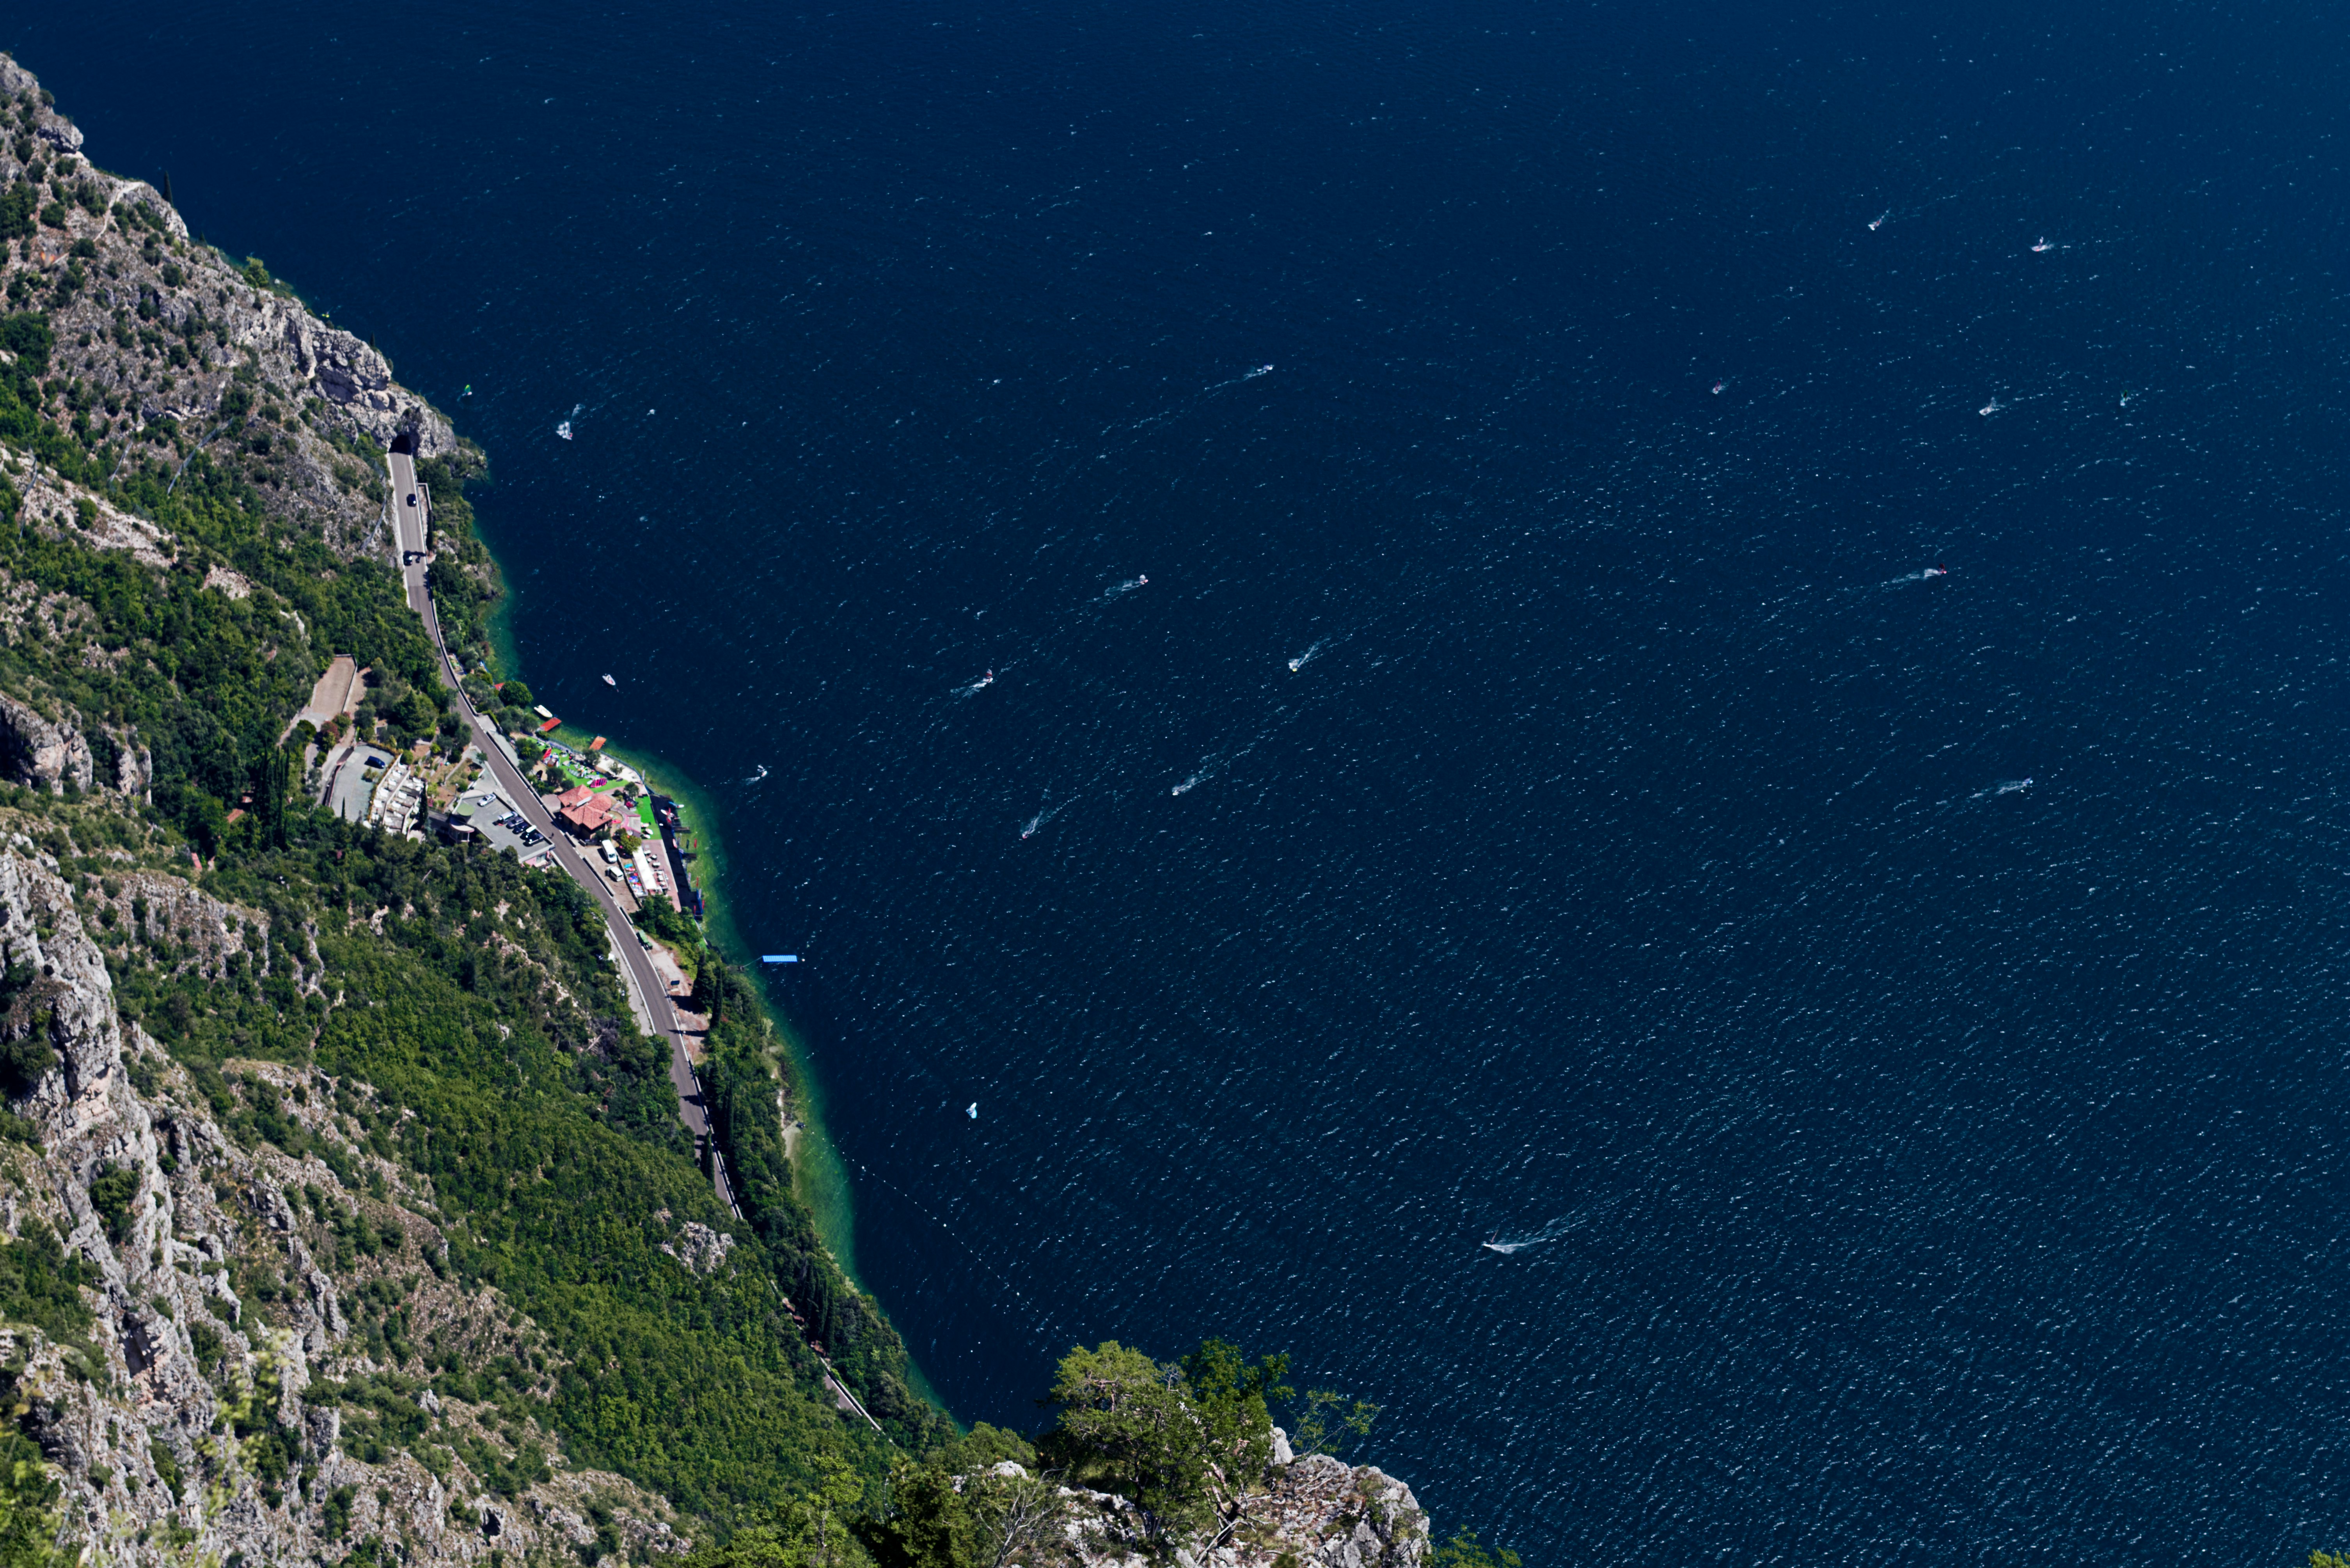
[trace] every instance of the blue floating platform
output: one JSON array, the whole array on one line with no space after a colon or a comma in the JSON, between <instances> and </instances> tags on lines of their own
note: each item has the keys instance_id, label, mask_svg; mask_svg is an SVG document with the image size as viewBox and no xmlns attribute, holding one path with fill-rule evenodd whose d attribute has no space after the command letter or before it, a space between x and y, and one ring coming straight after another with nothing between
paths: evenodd
<instances>
[{"instance_id":1,"label":"blue floating platform","mask_svg":"<svg viewBox=\"0 0 2350 1568\"><path fill-rule=\"evenodd\" d=\"M799 960L797 954L769 954L762 956L762 962L776 964L797 963Z\"/></svg>"}]
</instances>

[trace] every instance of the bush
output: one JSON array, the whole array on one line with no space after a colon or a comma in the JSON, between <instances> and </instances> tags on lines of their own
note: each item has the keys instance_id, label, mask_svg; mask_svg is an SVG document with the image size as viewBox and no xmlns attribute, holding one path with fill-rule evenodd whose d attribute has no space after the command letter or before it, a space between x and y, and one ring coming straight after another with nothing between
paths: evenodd
<instances>
[{"instance_id":1,"label":"bush","mask_svg":"<svg viewBox=\"0 0 2350 1568\"><path fill-rule=\"evenodd\" d=\"M410 740L434 732L438 726L438 712L430 698L419 690L411 689L388 708L384 715L401 737Z\"/></svg>"},{"instance_id":2,"label":"bush","mask_svg":"<svg viewBox=\"0 0 2350 1568\"><path fill-rule=\"evenodd\" d=\"M1278 1382L1289 1366L1286 1356L1269 1356L1252 1366L1232 1345L1211 1338L1181 1364L1159 1365L1146 1355L1109 1340L1091 1351L1074 1349L1063 1360L1047 1402L1061 1409L1060 1424L1037 1445L1041 1458L1076 1482L1125 1495L1141 1509L1151 1534L1164 1542L1190 1536L1235 1507L1239 1490L1263 1472L1272 1457L1269 1398L1293 1398L1295 1391Z\"/></svg>"},{"instance_id":3,"label":"bush","mask_svg":"<svg viewBox=\"0 0 2350 1568\"><path fill-rule=\"evenodd\" d=\"M122 1240L129 1229L134 1201L140 1187L140 1175L134 1167L112 1166L91 1183L88 1195L93 1207L105 1220L109 1239L118 1241Z\"/></svg>"},{"instance_id":4,"label":"bush","mask_svg":"<svg viewBox=\"0 0 2350 1568\"><path fill-rule=\"evenodd\" d=\"M641 908L634 917L634 923L658 939L681 948L690 956L701 946L701 931L692 921L664 898L658 898Z\"/></svg>"},{"instance_id":5,"label":"bush","mask_svg":"<svg viewBox=\"0 0 2350 1568\"><path fill-rule=\"evenodd\" d=\"M11 1017L5 1036L0 1036L0 1085L11 1097L19 1097L30 1092L59 1059L48 1040L44 1020L24 1023ZM7 978L14 981L22 966L12 966Z\"/></svg>"},{"instance_id":6,"label":"bush","mask_svg":"<svg viewBox=\"0 0 2350 1568\"><path fill-rule=\"evenodd\" d=\"M12 1426L0 1438L0 1563L41 1564L61 1560L54 1550L55 1506L61 1493L37 1445Z\"/></svg>"},{"instance_id":7,"label":"bush","mask_svg":"<svg viewBox=\"0 0 2350 1568\"><path fill-rule=\"evenodd\" d=\"M37 1218L26 1220L15 1242L0 1246L0 1315L15 1322L30 1323L60 1342L76 1343L91 1327L92 1316L80 1293L80 1285L99 1282L96 1270L81 1260L66 1253L56 1234Z\"/></svg>"},{"instance_id":8,"label":"bush","mask_svg":"<svg viewBox=\"0 0 2350 1568\"><path fill-rule=\"evenodd\" d=\"M35 232L34 217L38 202L37 196L30 184L19 178L0 198L0 240L16 239L28 236Z\"/></svg>"},{"instance_id":9,"label":"bush","mask_svg":"<svg viewBox=\"0 0 2350 1568\"><path fill-rule=\"evenodd\" d=\"M1490 1552L1472 1532L1456 1533L1448 1543L1438 1547L1431 1556L1434 1568L1522 1568L1519 1554L1505 1546Z\"/></svg>"}]
</instances>

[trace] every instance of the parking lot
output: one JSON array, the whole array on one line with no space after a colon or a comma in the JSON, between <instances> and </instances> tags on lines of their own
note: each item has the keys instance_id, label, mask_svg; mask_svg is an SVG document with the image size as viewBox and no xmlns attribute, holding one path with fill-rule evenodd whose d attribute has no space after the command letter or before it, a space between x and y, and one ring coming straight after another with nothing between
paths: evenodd
<instances>
[{"instance_id":1,"label":"parking lot","mask_svg":"<svg viewBox=\"0 0 2350 1568\"><path fill-rule=\"evenodd\" d=\"M526 863L550 853L548 839L527 821L520 811L494 790L478 790L463 795L455 804L453 812L466 815L482 842L494 853L511 849Z\"/></svg>"}]
</instances>

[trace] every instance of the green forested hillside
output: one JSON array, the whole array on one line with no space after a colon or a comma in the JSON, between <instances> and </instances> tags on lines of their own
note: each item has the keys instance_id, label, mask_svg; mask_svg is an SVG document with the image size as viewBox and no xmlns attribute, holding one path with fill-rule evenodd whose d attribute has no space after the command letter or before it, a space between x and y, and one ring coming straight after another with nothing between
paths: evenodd
<instances>
[{"instance_id":1,"label":"green forested hillside","mask_svg":"<svg viewBox=\"0 0 2350 1568\"><path fill-rule=\"evenodd\" d=\"M903 1349L872 1304L844 1280L787 1185L762 1187L754 1222L720 1208L679 1124L662 1047L633 1027L597 910L569 879L501 857L364 832L310 807L301 785L303 731L278 742L328 656L342 651L408 682L424 713L381 705L388 740L436 732L443 706L428 647L389 569L337 556L275 517L255 493L201 483L157 504L118 488L112 498L175 531L179 566L161 568L24 521L15 486L0 492L0 593L35 591L41 610L0 631L0 689L78 725L108 780L119 749L145 747L154 758L151 805L97 789L78 799L0 785L0 806L29 821L86 894L126 1018L141 1023L187 1065L234 1137L300 1145L304 1135L241 1061L301 1061L375 1092L353 1102L384 1148L431 1179L451 1245L439 1269L497 1290L538 1327L537 1351L484 1367L422 1345L391 1344L400 1371L476 1397L538 1398L574 1464L615 1469L726 1529L820 1480L820 1462L878 1482L891 1444L835 1408L784 1299L815 1309L844 1376L902 1447L919 1451L952 1428L908 1391ZM203 891L265 915L276 943L220 969L125 888L140 873L196 877ZM699 1275L656 1251L672 1225L691 1219L738 1238L730 1268ZM203 584L212 566L230 566L251 584L242 599ZM317 956L296 991L293 932L308 932Z\"/></svg>"},{"instance_id":2,"label":"green forested hillside","mask_svg":"<svg viewBox=\"0 0 2350 1568\"><path fill-rule=\"evenodd\" d=\"M917 1418L917 1401L895 1370L904 1365L904 1346L886 1323L869 1323L869 1304L854 1293L824 1253L808 1208L796 1198L776 1106L779 1089L788 1104L799 1102L805 1091L791 1080L794 1063L775 1034L754 985L705 945L691 920L660 904L639 917L647 927L682 954L696 976L691 1006L711 1018L701 1071L713 1137L725 1154L736 1199L746 1220L777 1256L799 1261L785 1275L785 1286L808 1335L825 1347L875 1415L887 1423Z\"/></svg>"},{"instance_id":3,"label":"green forested hillside","mask_svg":"<svg viewBox=\"0 0 2350 1568\"><path fill-rule=\"evenodd\" d=\"M75 158L47 96L27 86L0 103L0 691L88 744L96 785L87 797L0 784L0 814L34 834L72 879L115 977L118 1004L182 1062L232 1136L349 1160L307 1133L246 1062L309 1064L342 1080L374 1146L432 1180L449 1248L434 1269L492 1288L537 1325L529 1349L482 1366L402 1336L390 1312L377 1328L400 1376L457 1380L477 1394L540 1399L573 1464L612 1468L724 1526L825 1473L880 1477L892 1442L919 1451L952 1428L910 1393L897 1336L825 1252L786 1177L761 1183L749 1221L722 1210L679 1125L662 1047L633 1027L595 909L567 878L488 856L362 832L310 807L296 713L335 654L372 670L361 720L386 742L465 744L420 624L404 604L376 517L391 420L444 432L420 469L436 498L433 588L452 643L477 655L495 583L461 489L484 465L394 385L373 350L306 316L281 282L189 240L158 193ZM179 877L263 918L271 936L224 960L149 877ZM730 1139L753 1155L778 1142L768 1041L744 1039L730 1057L746 1112L767 1083L760 1127L738 1116ZM698 1273L657 1249L688 1220L736 1237L727 1266ZM817 1334L889 1437L835 1409L805 1334ZM36 1249L18 1249L19 1295L70 1303ZM746 992L727 1026L740 1032L756 1017Z\"/></svg>"}]
</instances>

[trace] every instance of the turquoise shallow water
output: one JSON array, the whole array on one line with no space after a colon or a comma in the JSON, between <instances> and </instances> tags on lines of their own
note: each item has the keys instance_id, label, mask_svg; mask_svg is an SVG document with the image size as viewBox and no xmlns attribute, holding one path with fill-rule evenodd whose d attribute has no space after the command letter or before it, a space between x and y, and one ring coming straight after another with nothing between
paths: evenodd
<instances>
[{"instance_id":1,"label":"turquoise shallow water","mask_svg":"<svg viewBox=\"0 0 2350 1568\"><path fill-rule=\"evenodd\" d=\"M2306 12L2011 6L1908 20L1856 8L1264 5L775 8L293 7L265 1L26 19L10 38L117 169L170 173L192 224L269 263L386 349L496 457L482 510L520 593L514 631L532 683L568 717L675 761L720 810L744 940L809 957L782 998L808 1043L858 1192L858 1261L958 1414L1022 1423L1058 1348L1111 1335L1171 1354L1209 1331L1295 1350L1310 1374L1387 1406L1369 1451L1440 1511L1550 1562L2281 1562L2342 1539L2345 853L2339 29Z\"/></svg>"}]
</instances>

